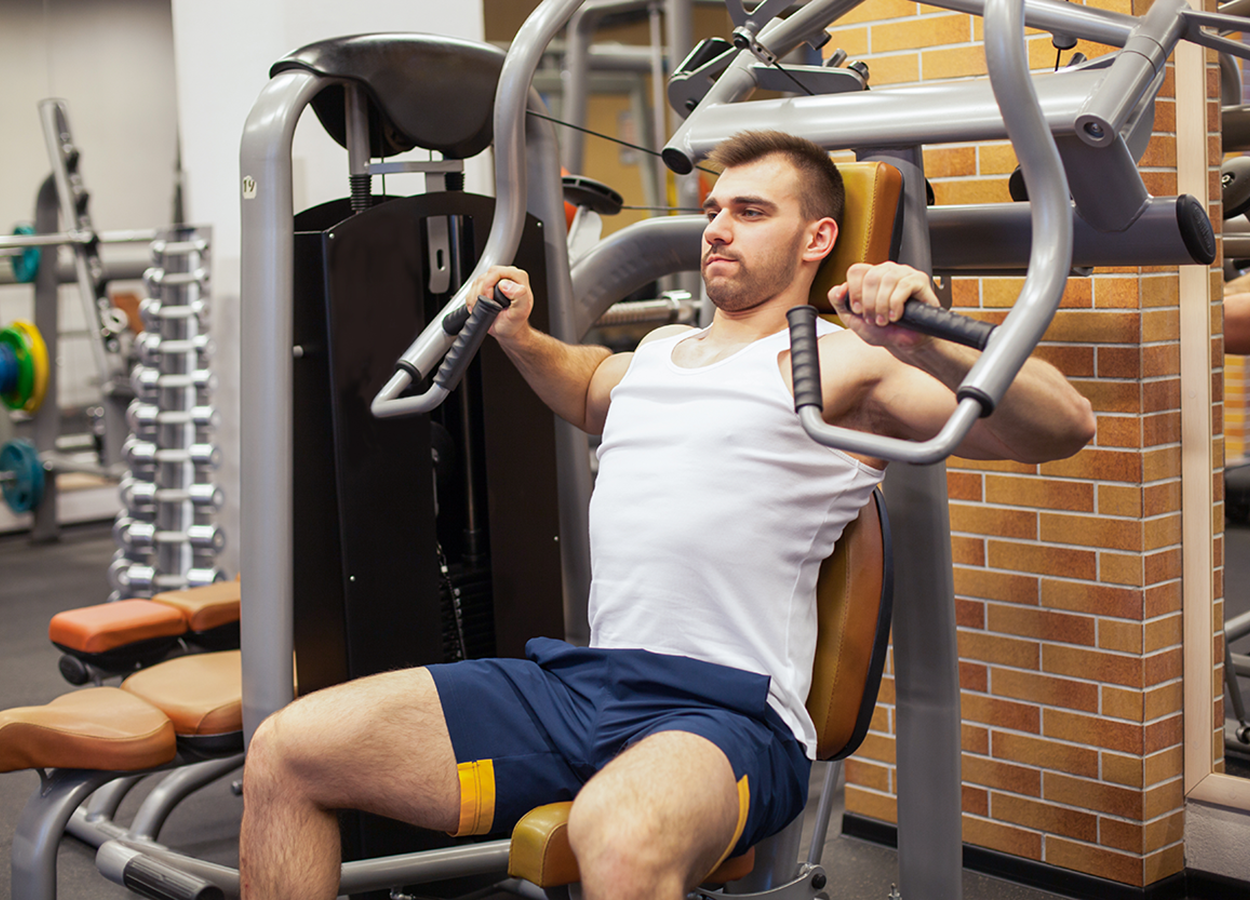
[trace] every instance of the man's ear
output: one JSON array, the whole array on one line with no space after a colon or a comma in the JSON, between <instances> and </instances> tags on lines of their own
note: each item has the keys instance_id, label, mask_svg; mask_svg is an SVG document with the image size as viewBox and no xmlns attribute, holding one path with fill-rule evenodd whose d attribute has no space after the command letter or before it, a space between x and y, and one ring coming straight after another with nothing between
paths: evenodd
<instances>
[{"instance_id":1,"label":"man's ear","mask_svg":"<svg viewBox=\"0 0 1250 900\"><path fill-rule=\"evenodd\" d=\"M814 230L811 231L808 243L804 249L803 258L807 260L820 261L829 255L835 245L838 234L838 227L835 221L829 217L825 217L814 223Z\"/></svg>"}]
</instances>

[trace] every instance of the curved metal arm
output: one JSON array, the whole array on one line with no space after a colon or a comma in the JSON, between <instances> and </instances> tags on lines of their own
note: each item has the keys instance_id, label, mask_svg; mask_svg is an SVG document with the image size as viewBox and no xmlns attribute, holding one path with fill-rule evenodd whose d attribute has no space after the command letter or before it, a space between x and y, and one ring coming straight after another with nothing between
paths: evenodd
<instances>
[{"instance_id":1,"label":"curved metal arm","mask_svg":"<svg viewBox=\"0 0 1250 900\"><path fill-rule=\"evenodd\" d=\"M957 391L958 407L938 435L926 442L915 443L833 427L824 422L818 407L806 402L799 414L808 434L824 445L892 460L919 463L935 462L952 453L984 411L995 407L1046 330L1061 299L1072 255L1072 214L1067 195L1067 180L1057 147L1041 111L1029 74L1023 46L1022 0L987 0L985 48L993 91L1028 184L1036 186L1031 206L1033 242L1026 279L1020 296L1006 320L992 334L985 349Z\"/></svg>"},{"instance_id":2,"label":"curved metal arm","mask_svg":"<svg viewBox=\"0 0 1250 900\"><path fill-rule=\"evenodd\" d=\"M583 0L544 0L525 22L514 39L502 67L495 102L494 125L496 208L483 254L465 284L400 357L397 371L375 398L370 408L375 416L403 415L429 411L442 402L446 395L428 391L421 403L408 402L418 398L398 398L411 383L432 372L454 341L441 327L446 315L465 305L469 287L492 266L511 263L519 246L526 212L525 119L531 84L545 48Z\"/></svg>"}]
</instances>

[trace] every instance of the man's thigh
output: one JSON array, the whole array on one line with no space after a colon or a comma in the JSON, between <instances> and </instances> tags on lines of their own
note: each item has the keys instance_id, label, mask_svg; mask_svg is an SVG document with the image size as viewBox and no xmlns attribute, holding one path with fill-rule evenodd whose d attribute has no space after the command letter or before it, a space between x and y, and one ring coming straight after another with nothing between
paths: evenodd
<instances>
[{"instance_id":1,"label":"man's thigh","mask_svg":"<svg viewBox=\"0 0 1250 900\"><path fill-rule=\"evenodd\" d=\"M318 691L296 701L266 723L282 750L288 768L308 795L325 809L350 808L379 814L438 830L455 829L459 806L456 765L439 697L428 669L417 668L377 674Z\"/></svg>"},{"instance_id":2,"label":"man's thigh","mask_svg":"<svg viewBox=\"0 0 1250 900\"><path fill-rule=\"evenodd\" d=\"M570 837L583 869L604 865L604 856L612 859L606 866L623 865L651 871L674 868L688 887L705 877L728 853L740 833L746 810L733 767L723 751L707 738L687 732L670 730L652 734L630 746L595 775L576 798L570 817Z\"/></svg>"}]
</instances>

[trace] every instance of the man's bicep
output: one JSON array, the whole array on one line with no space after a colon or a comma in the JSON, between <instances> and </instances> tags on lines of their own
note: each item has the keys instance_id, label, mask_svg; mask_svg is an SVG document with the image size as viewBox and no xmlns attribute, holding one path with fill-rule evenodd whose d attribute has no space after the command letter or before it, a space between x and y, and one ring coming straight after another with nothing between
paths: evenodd
<instances>
[{"instance_id":1,"label":"man's bicep","mask_svg":"<svg viewBox=\"0 0 1250 900\"><path fill-rule=\"evenodd\" d=\"M893 437L915 440L927 440L939 431L956 407L956 399L950 390L938 380L927 373L898 361L891 357L870 387L865 402L869 409L869 417L874 424L874 431Z\"/></svg>"},{"instance_id":2,"label":"man's bicep","mask_svg":"<svg viewBox=\"0 0 1250 900\"><path fill-rule=\"evenodd\" d=\"M634 353L618 353L605 358L596 369L591 378L587 392L586 403L585 432L592 434L602 433L611 397L611 392L622 379L628 369Z\"/></svg>"},{"instance_id":3,"label":"man's bicep","mask_svg":"<svg viewBox=\"0 0 1250 900\"><path fill-rule=\"evenodd\" d=\"M876 420L881 423L876 430L882 433L897 429L893 436L916 441L929 440L938 434L956 410L958 401L954 393L936 378L923 371L896 361L898 366L881 379L873 393L872 402L877 411ZM1011 459L1009 448L979 419L952 454L967 459Z\"/></svg>"}]
</instances>

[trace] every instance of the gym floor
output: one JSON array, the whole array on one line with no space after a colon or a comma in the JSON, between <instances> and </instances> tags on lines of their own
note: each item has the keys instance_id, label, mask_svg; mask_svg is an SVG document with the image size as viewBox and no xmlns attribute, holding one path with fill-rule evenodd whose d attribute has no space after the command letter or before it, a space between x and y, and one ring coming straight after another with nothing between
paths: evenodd
<instances>
[{"instance_id":1,"label":"gym floor","mask_svg":"<svg viewBox=\"0 0 1250 900\"><path fill-rule=\"evenodd\" d=\"M104 575L114 547L109 524L95 524L68 528L59 543L32 546L24 534L0 537L0 568L6 587L0 599L0 681L0 708L44 703L69 689L57 670L58 653L46 640L48 618L60 610L102 601L109 592ZM237 833L242 804L225 779L186 799L172 814L160 836L163 843L214 862L237 867ZM897 853L888 847L836 835L842 812L839 794L822 862L830 876L828 892L833 900L885 900L897 878ZM71 837L61 843L58 864L59 896L76 900L120 900L137 896L107 881L94 870L94 851ZM4 860L0 884L0 900L11 896L7 867L15 822L39 778L30 771L0 775L0 859ZM1228 615L1250 609L1250 526L1229 527L1226 547ZM965 870L964 900L1043 900L1057 896ZM142 783L123 804L117 819L126 823L147 791ZM817 766L813 776L814 793L823 777L823 766ZM1243 687L1250 699L1250 682ZM809 820L816 807L809 803Z\"/></svg>"}]
</instances>

